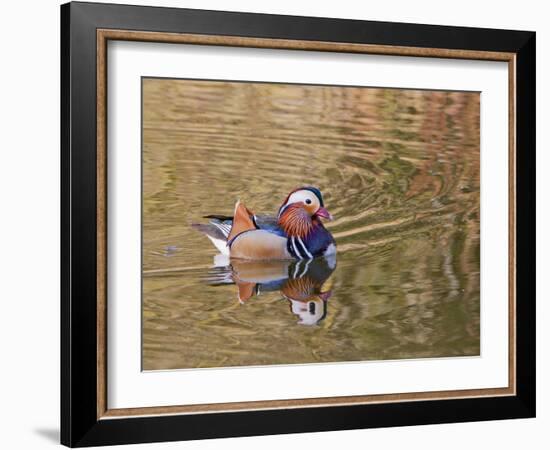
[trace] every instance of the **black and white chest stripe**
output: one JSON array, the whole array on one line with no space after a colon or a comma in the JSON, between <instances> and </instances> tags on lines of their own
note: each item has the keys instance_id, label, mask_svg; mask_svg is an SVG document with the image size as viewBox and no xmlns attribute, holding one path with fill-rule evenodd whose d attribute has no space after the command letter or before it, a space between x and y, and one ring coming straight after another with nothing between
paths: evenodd
<instances>
[{"instance_id":1,"label":"black and white chest stripe","mask_svg":"<svg viewBox=\"0 0 550 450\"><path fill-rule=\"evenodd\" d=\"M288 238L287 245L287 249L290 254L294 257L301 260L304 259L313 259L313 256L304 243L300 237L292 236Z\"/></svg>"}]
</instances>

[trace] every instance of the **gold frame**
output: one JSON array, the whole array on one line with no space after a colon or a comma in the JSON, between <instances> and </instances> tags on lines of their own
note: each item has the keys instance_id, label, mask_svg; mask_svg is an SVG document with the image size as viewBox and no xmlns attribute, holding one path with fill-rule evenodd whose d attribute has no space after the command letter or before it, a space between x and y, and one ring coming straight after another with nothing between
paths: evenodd
<instances>
[{"instance_id":1,"label":"gold frame","mask_svg":"<svg viewBox=\"0 0 550 450\"><path fill-rule=\"evenodd\" d=\"M516 57L515 53L396 46L255 38L228 36L169 33L106 29L97 29L97 293L97 419L111 419L125 417L184 414L211 413L251 410L280 409L329 406L340 406L358 404L505 396L516 396L516 300L515 296L516 272L516 238L515 234L516 202L515 139L516 117ZM107 119L107 44L108 40L115 40L263 48L391 55L499 61L508 62L509 82L509 263L509 361L508 387L496 388L403 393L279 400L256 401L173 406L108 409L107 400L107 295L106 291L107 257L106 249L107 239L106 221Z\"/></svg>"}]
</instances>

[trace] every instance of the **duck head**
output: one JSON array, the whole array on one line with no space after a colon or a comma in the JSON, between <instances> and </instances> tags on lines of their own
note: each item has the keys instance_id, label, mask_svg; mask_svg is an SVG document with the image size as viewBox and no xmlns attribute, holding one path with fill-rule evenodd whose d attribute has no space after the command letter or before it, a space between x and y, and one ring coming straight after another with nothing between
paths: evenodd
<instances>
[{"instance_id":1,"label":"duck head","mask_svg":"<svg viewBox=\"0 0 550 450\"><path fill-rule=\"evenodd\" d=\"M321 223L321 218L332 220L333 216L329 212L324 206L322 195L318 188L308 186L297 189L291 192L287 197L281 206L278 213L278 223L289 236L305 237L315 225Z\"/></svg>"}]
</instances>

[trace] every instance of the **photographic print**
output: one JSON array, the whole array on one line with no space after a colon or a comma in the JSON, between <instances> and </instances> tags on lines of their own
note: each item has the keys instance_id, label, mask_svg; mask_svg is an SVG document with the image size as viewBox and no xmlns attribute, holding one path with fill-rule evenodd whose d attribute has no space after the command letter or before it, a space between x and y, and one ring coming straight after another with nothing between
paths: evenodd
<instances>
[{"instance_id":1,"label":"photographic print","mask_svg":"<svg viewBox=\"0 0 550 450\"><path fill-rule=\"evenodd\" d=\"M142 82L142 370L163 370L480 356L480 93L470 92L143 77Z\"/></svg>"},{"instance_id":2,"label":"photographic print","mask_svg":"<svg viewBox=\"0 0 550 450\"><path fill-rule=\"evenodd\" d=\"M61 443L72 447L343 430L535 417L536 413L535 297L535 97L536 33L525 31L445 26L77 2L61 6L61 268Z\"/></svg>"}]
</instances>

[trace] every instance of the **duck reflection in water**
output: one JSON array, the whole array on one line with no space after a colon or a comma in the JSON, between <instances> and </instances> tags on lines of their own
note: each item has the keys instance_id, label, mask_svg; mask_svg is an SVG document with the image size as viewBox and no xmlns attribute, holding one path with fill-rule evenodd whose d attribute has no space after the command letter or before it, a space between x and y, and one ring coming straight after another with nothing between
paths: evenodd
<instances>
[{"instance_id":1,"label":"duck reflection in water","mask_svg":"<svg viewBox=\"0 0 550 450\"><path fill-rule=\"evenodd\" d=\"M316 325L326 317L328 301L332 294L330 277L336 266L336 255L332 255L309 260L300 260L296 261L286 260L257 261L243 260L232 260L227 266L214 268L207 282L214 285L233 284L237 286L239 303L245 303L255 296L259 296L263 293L280 291L282 295L289 303L290 311L299 318L298 324L307 325Z\"/></svg>"}]
</instances>

